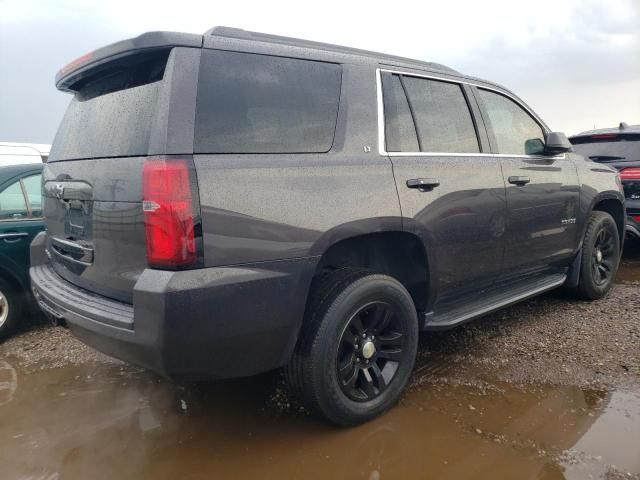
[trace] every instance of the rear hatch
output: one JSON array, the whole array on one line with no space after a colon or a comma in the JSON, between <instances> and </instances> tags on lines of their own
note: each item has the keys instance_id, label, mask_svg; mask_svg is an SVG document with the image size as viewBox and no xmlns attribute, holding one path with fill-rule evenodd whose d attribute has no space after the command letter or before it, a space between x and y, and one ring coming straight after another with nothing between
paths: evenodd
<instances>
[{"instance_id":1,"label":"rear hatch","mask_svg":"<svg viewBox=\"0 0 640 480\"><path fill-rule=\"evenodd\" d=\"M190 161L193 133L188 118L193 118L195 95L199 54L198 39L189 37L186 48L167 41L167 34L147 34L142 37L111 46L83 57L61 71L56 80L58 88L73 92L74 96L59 127L44 174L44 212L48 236L47 253L56 272L67 280L83 288L117 300L132 302L133 287L142 271L148 267L143 200L143 175L148 161L180 157L182 162ZM168 115L178 102L173 97L177 92L184 92L177 115Z\"/></svg>"}]
</instances>

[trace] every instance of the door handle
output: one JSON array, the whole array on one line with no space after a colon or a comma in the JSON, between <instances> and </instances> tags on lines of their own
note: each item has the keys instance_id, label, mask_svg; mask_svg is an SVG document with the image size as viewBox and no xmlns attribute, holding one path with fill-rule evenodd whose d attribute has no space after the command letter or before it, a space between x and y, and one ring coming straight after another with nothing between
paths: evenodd
<instances>
[{"instance_id":1,"label":"door handle","mask_svg":"<svg viewBox=\"0 0 640 480\"><path fill-rule=\"evenodd\" d=\"M6 244L7 243L14 243L19 242L20 238L25 237L29 235L27 232L9 232L11 233L6 233L0 234L0 239L4 240Z\"/></svg>"},{"instance_id":2,"label":"door handle","mask_svg":"<svg viewBox=\"0 0 640 480\"><path fill-rule=\"evenodd\" d=\"M515 185L519 186L523 186L529 183L530 183L530 178L527 176L511 176L508 178L508 182Z\"/></svg>"},{"instance_id":3,"label":"door handle","mask_svg":"<svg viewBox=\"0 0 640 480\"><path fill-rule=\"evenodd\" d=\"M406 181L407 188L418 189L422 192L426 192L432 190L440 185L440 180L433 178L418 178L414 179L410 179Z\"/></svg>"}]
</instances>

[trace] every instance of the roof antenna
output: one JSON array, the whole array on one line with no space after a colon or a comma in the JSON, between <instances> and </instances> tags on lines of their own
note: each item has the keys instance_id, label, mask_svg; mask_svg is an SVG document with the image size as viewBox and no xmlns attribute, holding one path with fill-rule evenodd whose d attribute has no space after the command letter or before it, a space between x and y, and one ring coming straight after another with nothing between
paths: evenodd
<instances>
[{"instance_id":1,"label":"roof antenna","mask_svg":"<svg viewBox=\"0 0 640 480\"><path fill-rule=\"evenodd\" d=\"M621 122L619 125L619 129L622 130L628 128L628 124L625 122Z\"/></svg>"}]
</instances>

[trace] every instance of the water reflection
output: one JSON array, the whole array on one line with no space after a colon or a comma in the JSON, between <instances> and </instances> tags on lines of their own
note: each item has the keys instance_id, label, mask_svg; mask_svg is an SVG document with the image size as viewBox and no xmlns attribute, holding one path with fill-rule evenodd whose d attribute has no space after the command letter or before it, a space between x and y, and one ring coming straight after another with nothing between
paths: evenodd
<instances>
[{"instance_id":1,"label":"water reflection","mask_svg":"<svg viewBox=\"0 0 640 480\"><path fill-rule=\"evenodd\" d=\"M20 380L0 409L0 461L4 478L147 478L151 479L176 478L351 478L374 479L397 478L573 478L588 473L601 474L612 462L631 472L640 472L637 447L640 443L640 399L635 393L584 391L574 388L542 388L526 391L502 384L487 388L430 384L410 391L392 412L366 425L346 430L329 428L301 414L280 414L268 407L276 379L272 376L198 386L178 386L131 367L86 366L47 370L13 377ZM565 450L576 453L577 463L554 459Z\"/></svg>"},{"instance_id":2,"label":"water reflection","mask_svg":"<svg viewBox=\"0 0 640 480\"><path fill-rule=\"evenodd\" d=\"M616 278L616 282L621 283L640 283L640 241L635 241L627 240L624 247L624 252Z\"/></svg>"},{"instance_id":3,"label":"water reflection","mask_svg":"<svg viewBox=\"0 0 640 480\"><path fill-rule=\"evenodd\" d=\"M17 371L7 362L0 359L0 406L8 403L13 400L15 392L17 388Z\"/></svg>"}]
</instances>

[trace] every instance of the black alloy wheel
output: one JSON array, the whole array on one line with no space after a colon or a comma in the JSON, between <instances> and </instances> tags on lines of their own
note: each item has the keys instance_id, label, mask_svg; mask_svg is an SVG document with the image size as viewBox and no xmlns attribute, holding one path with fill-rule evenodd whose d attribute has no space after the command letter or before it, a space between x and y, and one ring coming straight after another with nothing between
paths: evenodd
<instances>
[{"instance_id":1,"label":"black alloy wheel","mask_svg":"<svg viewBox=\"0 0 640 480\"><path fill-rule=\"evenodd\" d=\"M592 257L592 272L594 281L596 285L601 286L612 280L612 275L615 271L618 261L618 256L616 246L617 241L608 228L604 227L599 230L596 236Z\"/></svg>"},{"instance_id":2,"label":"black alloy wheel","mask_svg":"<svg viewBox=\"0 0 640 480\"><path fill-rule=\"evenodd\" d=\"M362 402L372 400L384 392L396 373L406 354L403 348L406 334L403 324L398 317L399 313L388 303L377 301L361 307L349 320L340 338L336 362L336 369L341 388L345 395L355 401Z\"/></svg>"},{"instance_id":3,"label":"black alloy wheel","mask_svg":"<svg viewBox=\"0 0 640 480\"><path fill-rule=\"evenodd\" d=\"M313 414L335 425L346 426L362 423L383 413L397 402L411 375L417 353L419 326L416 308L410 293L398 280L388 275L357 268L342 268L317 276L313 282L300 338L291 361L285 370L285 378L292 394Z\"/></svg>"},{"instance_id":4,"label":"black alloy wheel","mask_svg":"<svg viewBox=\"0 0 640 480\"><path fill-rule=\"evenodd\" d=\"M612 288L619 265L622 247L617 224L613 217L608 212L600 211L593 211L590 215L583 242L579 282L575 292L581 298L587 300L596 300L603 297Z\"/></svg>"}]
</instances>

